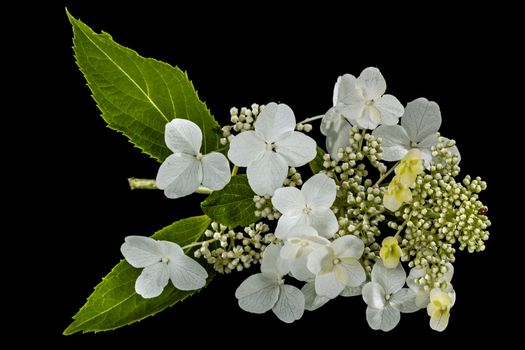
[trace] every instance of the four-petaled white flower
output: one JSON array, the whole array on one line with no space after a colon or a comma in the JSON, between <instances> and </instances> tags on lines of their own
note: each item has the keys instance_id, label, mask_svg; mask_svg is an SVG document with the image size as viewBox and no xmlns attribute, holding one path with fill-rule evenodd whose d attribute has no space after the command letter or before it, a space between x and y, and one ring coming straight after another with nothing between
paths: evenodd
<instances>
[{"instance_id":1,"label":"four-petaled white flower","mask_svg":"<svg viewBox=\"0 0 525 350\"><path fill-rule=\"evenodd\" d=\"M168 241L158 241L148 237L136 236L129 236L125 238L125 242L121 247L121 251L128 263L134 267L144 269L136 281L135 286L136 292L144 298L153 298L159 296L170 279L177 289L186 291L199 289L205 286L208 275L205 269L194 260L187 256L178 244Z\"/></svg>"},{"instance_id":2,"label":"four-petaled white flower","mask_svg":"<svg viewBox=\"0 0 525 350\"><path fill-rule=\"evenodd\" d=\"M278 188L272 198L272 204L282 215L279 219L275 233L278 238L283 239L287 238L290 230L297 225L309 225L315 228L318 234L326 238L332 237L338 229L338 223L335 215L330 208L334 202L336 197L336 186L335 181L322 173L318 173L306 181L302 186L301 190L294 187Z\"/></svg>"},{"instance_id":3,"label":"four-petaled white flower","mask_svg":"<svg viewBox=\"0 0 525 350\"><path fill-rule=\"evenodd\" d=\"M384 94L386 90L386 83L384 78L378 69L373 67L370 67L363 70L358 78L350 74L346 74L342 76L336 85L337 95L336 111L338 111L353 124L363 129L375 129L379 124L392 125L397 124L399 118L403 113L404 109L402 104L393 96L388 94ZM333 121L337 121L337 115L330 113L327 118L327 122Z\"/></svg>"},{"instance_id":4,"label":"four-petaled white flower","mask_svg":"<svg viewBox=\"0 0 525 350\"><path fill-rule=\"evenodd\" d=\"M157 187L164 190L165 195L169 198L177 198L186 196L196 191L201 184L212 190L220 190L229 182L231 177L229 163L226 157L222 154L217 152L212 152L203 156L200 152L202 141L202 133L199 127L194 123L188 120L182 119L174 119L166 125L165 132L165 141L169 149L175 153L166 158L160 167L157 175L156 182Z\"/></svg>"},{"instance_id":5,"label":"four-petaled white flower","mask_svg":"<svg viewBox=\"0 0 525 350\"><path fill-rule=\"evenodd\" d=\"M350 130L352 126L349 119L345 118L345 111L344 98L349 94L348 89L354 89L353 84L348 84L348 77L340 76L337 81L334 87L333 98L333 107L328 110L322 119L320 127L321 133L326 136L326 148L333 159L338 160L338 151L340 148L344 148L350 144L349 139Z\"/></svg>"},{"instance_id":6,"label":"four-petaled white flower","mask_svg":"<svg viewBox=\"0 0 525 350\"><path fill-rule=\"evenodd\" d=\"M249 277L237 288L235 295L241 308L246 311L258 314L265 313L271 309L279 319L287 323L290 323L301 318L304 312L305 302L303 293L297 288L293 286L284 284L284 277L289 271L288 262L280 257L280 253L281 247L273 244L266 247L261 264L261 273L256 274Z\"/></svg>"},{"instance_id":7,"label":"four-petaled white flower","mask_svg":"<svg viewBox=\"0 0 525 350\"><path fill-rule=\"evenodd\" d=\"M318 295L332 299L340 295L346 287L359 287L366 279L366 275L364 269L358 260L362 256L364 249L364 243L358 238L352 235L348 235L339 238L334 241L328 246L321 246L308 255L307 266L310 271L316 275L315 280L315 290Z\"/></svg>"},{"instance_id":8,"label":"four-petaled white flower","mask_svg":"<svg viewBox=\"0 0 525 350\"><path fill-rule=\"evenodd\" d=\"M228 157L236 166L247 167L247 175L249 183L254 192L259 195L273 195L274 191L281 187L288 173L288 166L297 167L302 166L314 159L316 155L316 143L312 138L294 130L296 125L295 117L291 108L284 104L269 103L259 115L254 125L256 131L246 131L239 134L232 139L228 153Z\"/></svg>"},{"instance_id":9,"label":"four-petaled white flower","mask_svg":"<svg viewBox=\"0 0 525 350\"><path fill-rule=\"evenodd\" d=\"M317 232L313 227L305 225L298 225L291 229L281 250L281 257L289 262L291 275L296 279L302 281L314 280L315 275L306 267L308 255L317 248L323 246L327 246L331 243L326 238L319 236Z\"/></svg>"},{"instance_id":10,"label":"four-petaled white flower","mask_svg":"<svg viewBox=\"0 0 525 350\"><path fill-rule=\"evenodd\" d=\"M430 166L430 163L433 158L432 153L432 147L437 145L439 141L437 134L442 122L441 113L438 104L425 98L419 98L407 104L403 115L401 118L401 125L382 125L373 131L373 135L382 138L382 149L383 147L382 159L388 161L396 161L401 160L412 148L417 148L421 151L427 170ZM460 157L457 146L449 147L449 151Z\"/></svg>"},{"instance_id":11,"label":"four-petaled white flower","mask_svg":"<svg viewBox=\"0 0 525 350\"><path fill-rule=\"evenodd\" d=\"M383 264L381 260L377 260L372 270L371 277L371 282L366 283L363 287L362 294L364 300L368 306L366 310L366 316L369 326L375 330L390 331L400 322L400 312L408 313L417 311L419 309L415 303L415 293L408 288L403 288L406 278L406 274L401 264L392 269L387 269Z\"/></svg>"}]
</instances>

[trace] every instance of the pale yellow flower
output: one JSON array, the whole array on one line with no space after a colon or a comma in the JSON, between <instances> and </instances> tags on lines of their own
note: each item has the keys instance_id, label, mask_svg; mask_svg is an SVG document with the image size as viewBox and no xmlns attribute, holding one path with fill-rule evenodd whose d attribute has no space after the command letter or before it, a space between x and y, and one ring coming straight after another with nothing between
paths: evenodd
<instances>
[{"instance_id":1,"label":"pale yellow flower","mask_svg":"<svg viewBox=\"0 0 525 350\"><path fill-rule=\"evenodd\" d=\"M380 256L382 260L385 267L389 269L395 268L399 265L400 259L402 255L402 251L399 245L398 240L394 237L390 236L385 238L382 242L382 246L380 250Z\"/></svg>"},{"instance_id":2,"label":"pale yellow flower","mask_svg":"<svg viewBox=\"0 0 525 350\"><path fill-rule=\"evenodd\" d=\"M427 314L431 317L430 322L430 327L435 330L440 332L444 330L447 326L450 315L450 308L454 305L455 299L455 295L454 291L448 293L438 288L433 288L430 293L430 302L427 307Z\"/></svg>"},{"instance_id":3,"label":"pale yellow flower","mask_svg":"<svg viewBox=\"0 0 525 350\"><path fill-rule=\"evenodd\" d=\"M394 212L400 208L403 203L412 201L412 194L408 186L401 182L399 176L395 176L390 183L386 192L383 199L383 203L386 208Z\"/></svg>"},{"instance_id":4,"label":"pale yellow flower","mask_svg":"<svg viewBox=\"0 0 525 350\"><path fill-rule=\"evenodd\" d=\"M400 164L396 166L395 171L396 176L399 177L399 181L403 184L410 187L414 186L417 175L424 172L424 163L423 156L422 152L418 149L411 149L404 157L400 162Z\"/></svg>"}]
</instances>

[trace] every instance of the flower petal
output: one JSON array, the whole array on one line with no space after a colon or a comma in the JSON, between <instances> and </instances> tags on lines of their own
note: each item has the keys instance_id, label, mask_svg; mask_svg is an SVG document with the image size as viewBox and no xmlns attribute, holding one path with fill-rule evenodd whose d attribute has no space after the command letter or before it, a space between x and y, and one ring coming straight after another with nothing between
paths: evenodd
<instances>
[{"instance_id":1,"label":"flower petal","mask_svg":"<svg viewBox=\"0 0 525 350\"><path fill-rule=\"evenodd\" d=\"M201 160L202 165L203 177L202 184L207 187L215 191L219 190L225 187L229 182L231 178L230 168L229 163L227 159L223 154L216 152L211 152L203 157Z\"/></svg>"},{"instance_id":2,"label":"flower petal","mask_svg":"<svg viewBox=\"0 0 525 350\"><path fill-rule=\"evenodd\" d=\"M357 86L363 90L366 95L366 100L377 100L385 93L386 89L386 82L384 78L378 68L372 67L368 67L362 71L356 82Z\"/></svg>"},{"instance_id":3,"label":"flower petal","mask_svg":"<svg viewBox=\"0 0 525 350\"><path fill-rule=\"evenodd\" d=\"M272 103L267 104L259 115L255 123L255 131L260 137L268 142L272 143L279 140L284 134L294 131L296 124L296 120L293 112L291 108L285 104L277 104L272 102Z\"/></svg>"},{"instance_id":4,"label":"flower petal","mask_svg":"<svg viewBox=\"0 0 525 350\"><path fill-rule=\"evenodd\" d=\"M196 156L200 151L202 140L202 133L200 128L196 124L189 120L177 118L166 124L165 131L165 142L169 149L175 153L182 153Z\"/></svg>"},{"instance_id":5,"label":"flower petal","mask_svg":"<svg viewBox=\"0 0 525 350\"><path fill-rule=\"evenodd\" d=\"M305 198L306 203L313 208L330 208L335 200L337 191L335 181L323 173L319 173L309 178L303 185L301 191Z\"/></svg>"},{"instance_id":6,"label":"flower petal","mask_svg":"<svg viewBox=\"0 0 525 350\"><path fill-rule=\"evenodd\" d=\"M296 215L302 212L305 207L306 203L303 193L298 189L294 187L284 187L276 190L271 200L274 207L282 214Z\"/></svg>"},{"instance_id":7,"label":"flower petal","mask_svg":"<svg viewBox=\"0 0 525 350\"><path fill-rule=\"evenodd\" d=\"M181 247L176 243L169 241L157 241L157 245L159 248L159 252L160 250L161 257L167 257L171 260L176 260L181 256L185 255L185 254Z\"/></svg>"},{"instance_id":8,"label":"flower petal","mask_svg":"<svg viewBox=\"0 0 525 350\"><path fill-rule=\"evenodd\" d=\"M411 148L410 141L406 132L401 126L397 125L381 125L373 131L373 135L377 137L381 137L382 141L381 145L383 150L382 155L382 159L388 161L397 161L402 159L407 153Z\"/></svg>"},{"instance_id":9,"label":"flower petal","mask_svg":"<svg viewBox=\"0 0 525 350\"><path fill-rule=\"evenodd\" d=\"M254 131L245 131L235 136L231 141L228 153L228 158L237 166L247 167L250 163L261 156L266 150L266 142L258 136Z\"/></svg>"},{"instance_id":10,"label":"flower petal","mask_svg":"<svg viewBox=\"0 0 525 350\"><path fill-rule=\"evenodd\" d=\"M299 256L299 252L301 248L301 244L295 244L289 241L285 241L284 244L281 249L280 254L281 258L289 261L295 259Z\"/></svg>"},{"instance_id":11,"label":"flower petal","mask_svg":"<svg viewBox=\"0 0 525 350\"><path fill-rule=\"evenodd\" d=\"M371 275L372 281L376 282L382 285L386 292L386 293L390 294L394 293L398 291L404 286L406 279L406 274L401 264L399 264L396 268L392 269L387 269L383 264L382 260L377 260L373 267Z\"/></svg>"},{"instance_id":12,"label":"flower petal","mask_svg":"<svg viewBox=\"0 0 525 350\"><path fill-rule=\"evenodd\" d=\"M400 319L400 312L388 304L387 304L384 309L376 309L369 307L366 310L366 315L367 321L370 327L375 330L379 329L386 332L392 330L399 323Z\"/></svg>"},{"instance_id":13,"label":"flower petal","mask_svg":"<svg viewBox=\"0 0 525 350\"><path fill-rule=\"evenodd\" d=\"M357 84L357 80L353 75L349 74L344 75L339 77L336 84L334 88L334 94L333 98L334 106L338 103L341 103L345 105L352 105L358 101L362 101L362 95L356 85Z\"/></svg>"},{"instance_id":14,"label":"flower petal","mask_svg":"<svg viewBox=\"0 0 525 350\"><path fill-rule=\"evenodd\" d=\"M346 286L353 287L357 287L361 286L366 279L366 274L364 269L357 259L351 258L343 258L340 263L336 265L334 271L338 280Z\"/></svg>"},{"instance_id":15,"label":"flower petal","mask_svg":"<svg viewBox=\"0 0 525 350\"><path fill-rule=\"evenodd\" d=\"M366 105L364 100L360 99L353 102L349 105L345 105L341 108L341 112L345 118L354 125L357 125L358 121L359 120L363 118L363 116L364 110Z\"/></svg>"},{"instance_id":16,"label":"flower petal","mask_svg":"<svg viewBox=\"0 0 525 350\"><path fill-rule=\"evenodd\" d=\"M434 330L441 332L445 330L448 325L449 320L450 316L450 312L447 310L443 311L437 310L431 315L430 323L430 327Z\"/></svg>"},{"instance_id":17,"label":"flower petal","mask_svg":"<svg viewBox=\"0 0 525 350\"><path fill-rule=\"evenodd\" d=\"M362 286L356 287L352 287L346 286L344 290L341 292L340 296L346 297L350 297L362 295Z\"/></svg>"},{"instance_id":18,"label":"flower petal","mask_svg":"<svg viewBox=\"0 0 525 350\"><path fill-rule=\"evenodd\" d=\"M287 260L281 258L281 250L282 246L279 246L275 244L271 244L266 247L263 253L262 257L261 268L261 272L266 275L271 276L276 276L276 278L281 278L289 272L289 264Z\"/></svg>"},{"instance_id":19,"label":"flower petal","mask_svg":"<svg viewBox=\"0 0 525 350\"><path fill-rule=\"evenodd\" d=\"M139 268L150 266L160 261L161 257L161 253L157 245L157 241L149 237L135 236L127 236L121 247L121 252L128 263L134 267Z\"/></svg>"},{"instance_id":20,"label":"flower petal","mask_svg":"<svg viewBox=\"0 0 525 350\"><path fill-rule=\"evenodd\" d=\"M405 111L401 119L401 126L406 130L411 141L419 143L428 136L437 132L441 125L442 120L440 110L437 103L430 101L425 98L419 98L407 104Z\"/></svg>"},{"instance_id":21,"label":"flower petal","mask_svg":"<svg viewBox=\"0 0 525 350\"><path fill-rule=\"evenodd\" d=\"M422 287L417 283L416 284L416 279L420 279L420 278L425 276L426 273L424 269L415 267L410 270L410 271L408 276L406 280L406 283L408 287L414 290L418 290Z\"/></svg>"},{"instance_id":22,"label":"flower petal","mask_svg":"<svg viewBox=\"0 0 525 350\"><path fill-rule=\"evenodd\" d=\"M349 138L350 130L352 126L349 121L339 111L336 107L331 108L322 120L320 129L322 134L326 136L326 147L332 158L338 161L338 152L340 148L346 148L350 143Z\"/></svg>"},{"instance_id":23,"label":"flower petal","mask_svg":"<svg viewBox=\"0 0 525 350\"><path fill-rule=\"evenodd\" d=\"M169 156L161 165L158 172L156 180L156 184L159 189L163 189L166 197L174 199L186 196L194 192L202 182L202 166L200 161L199 161L193 156L180 153L176 153Z\"/></svg>"},{"instance_id":24,"label":"flower petal","mask_svg":"<svg viewBox=\"0 0 525 350\"><path fill-rule=\"evenodd\" d=\"M332 299L338 296L344 289L345 285L338 280L337 280L336 276L334 272L329 272L323 273L317 275L315 279L315 287L316 293L320 296L326 297Z\"/></svg>"},{"instance_id":25,"label":"flower petal","mask_svg":"<svg viewBox=\"0 0 525 350\"><path fill-rule=\"evenodd\" d=\"M247 175L250 186L255 193L259 195L273 195L276 189L281 187L288 173L288 167L285 160L278 154L272 151L265 151L261 157L249 164L247 168Z\"/></svg>"},{"instance_id":26,"label":"flower petal","mask_svg":"<svg viewBox=\"0 0 525 350\"><path fill-rule=\"evenodd\" d=\"M362 256L364 249L364 244L362 240L353 235L346 235L339 238L332 242L331 246L334 250L336 256L341 259L350 257L353 258L358 259Z\"/></svg>"},{"instance_id":27,"label":"flower petal","mask_svg":"<svg viewBox=\"0 0 525 350\"><path fill-rule=\"evenodd\" d=\"M386 94L374 103L376 108L380 111L381 115L381 124L390 125L395 125L399 122L399 117L403 115L404 108L397 98L392 95Z\"/></svg>"},{"instance_id":28,"label":"flower petal","mask_svg":"<svg viewBox=\"0 0 525 350\"><path fill-rule=\"evenodd\" d=\"M333 250L329 247L322 246L316 249L309 254L307 261L307 267L312 273L316 274L332 271L333 267Z\"/></svg>"},{"instance_id":29,"label":"flower petal","mask_svg":"<svg viewBox=\"0 0 525 350\"><path fill-rule=\"evenodd\" d=\"M308 223L307 219L308 219L307 215L302 212L297 213L299 214L293 215L283 215L279 218L277 226L275 230L275 236L280 239L285 239L290 238L293 234L293 228L298 225L304 225Z\"/></svg>"},{"instance_id":30,"label":"flower petal","mask_svg":"<svg viewBox=\"0 0 525 350\"><path fill-rule=\"evenodd\" d=\"M314 208L308 215L307 217L310 225L316 229L319 235L327 238L331 238L337 231L339 227L337 219L335 215L331 209L327 208Z\"/></svg>"},{"instance_id":31,"label":"flower petal","mask_svg":"<svg viewBox=\"0 0 525 350\"><path fill-rule=\"evenodd\" d=\"M300 281L310 281L314 279L315 275L307 268L307 264L308 254L303 254L290 261L290 272L292 276L296 279Z\"/></svg>"},{"instance_id":32,"label":"flower petal","mask_svg":"<svg viewBox=\"0 0 525 350\"><path fill-rule=\"evenodd\" d=\"M152 298L156 297L160 295L167 284L169 279L169 271L167 265L163 263L159 262L155 264L145 268L137 279L135 283L135 289L136 293L140 295L144 298Z\"/></svg>"},{"instance_id":33,"label":"flower petal","mask_svg":"<svg viewBox=\"0 0 525 350\"><path fill-rule=\"evenodd\" d=\"M205 269L197 262L191 258L185 255L180 255L175 259L171 260L168 264L170 271L170 278L172 282L177 289L185 291L190 290L196 290L205 286L208 275Z\"/></svg>"},{"instance_id":34,"label":"flower petal","mask_svg":"<svg viewBox=\"0 0 525 350\"><path fill-rule=\"evenodd\" d=\"M412 313L417 311L421 309L416 303L416 293L412 290L408 288L402 288L391 296L390 303L393 307L404 313Z\"/></svg>"},{"instance_id":35,"label":"flower petal","mask_svg":"<svg viewBox=\"0 0 525 350\"><path fill-rule=\"evenodd\" d=\"M302 133L293 131L275 142L275 151L284 158L289 166L297 167L302 166L314 159L317 155L316 146L317 146L315 140L308 136Z\"/></svg>"},{"instance_id":36,"label":"flower petal","mask_svg":"<svg viewBox=\"0 0 525 350\"><path fill-rule=\"evenodd\" d=\"M317 232L313 227L306 224L297 224L292 228L291 228L288 234L288 239L296 238L304 241L310 244L325 245L326 242L330 242L324 238L319 236Z\"/></svg>"},{"instance_id":37,"label":"flower petal","mask_svg":"<svg viewBox=\"0 0 525 350\"><path fill-rule=\"evenodd\" d=\"M372 281L365 284L362 289L362 295L363 299L368 306L372 308L378 309L382 309L385 304L385 300L386 293L383 287L378 283Z\"/></svg>"},{"instance_id":38,"label":"flower petal","mask_svg":"<svg viewBox=\"0 0 525 350\"><path fill-rule=\"evenodd\" d=\"M272 310L277 317L282 321L286 323L291 323L301 318L304 312L305 306L305 299L303 293L297 288L293 286L289 285L281 285L278 299Z\"/></svg>"},{"instance_id":39,"label":"flower petal","mask_svg":"<svg viewBox=\"0 0 525 350\"><path fill-rule=\"evenodd\" d=\"M257 274L250 276L245 280L242 283L237 289L235 295L238 300L239 305L243 310L254 313L259 314L265 313L273 307L277 301L279 296L279 286L276 281L261 274Z\"/></svg>"},{"instance_id":40,"label":"flower petal","mask_svg":"<svg viewBox=\"0 0 525 350\"><path fill-rule=\"evenodd\" d=\"M371 105L363 107L363 111L361 117L356 119L356 123L360 128L365 129L369 129L374 130L381 122L381 114L379 110L375 106Z\"/></svg>"},{"instance_id":41,"label":"flower petal","mask_svg":"<svg viewBox=\"0 0 525 350\"><path fill-rule=\"evenodd\" d=\"M303 286L301 290L304 296L305 300L305 309L309 311L313 311L321 307L331 299L324 297L320 296L319 297L315 291L315 282L308 282Z\"/></svg>"}]
</instances>

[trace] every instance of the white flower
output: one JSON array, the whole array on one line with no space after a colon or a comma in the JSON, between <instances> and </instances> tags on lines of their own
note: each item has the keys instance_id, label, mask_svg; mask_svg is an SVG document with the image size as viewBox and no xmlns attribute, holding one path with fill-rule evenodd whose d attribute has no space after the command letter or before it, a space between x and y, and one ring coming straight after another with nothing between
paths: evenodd
<instances>
[{"instance_id":1,"label":"white flower","mask_svg":"<svg viewBox=\"0 0 525 350\"><path fill-rule=\"evenodd\" d=\"M416 297L415 301L416 305L420 308L425 308L428 304L430 299L430 293L429 289L424 287L419 281L425 277L426 273L425 269L415 267L411 269L406 282L408 287L415 293ZM454 272L454 266L450 263L445 264L445 271L442 276L436 281L440 288L446 292L451 292L453 289L451 282Z\"/></svg>"},{"instance_id":2,"label":"white flower","mask_svg":"<svg viewBox=\"0 0 525 350\"><path fill-rule=\"evenodd\" d=\"M359 287L366 279L366 275L364 269L358 260L364 252L364 244L360 239L352 235L348 235L339 238L332 242L330 246L323 246L318 248L308 255L307 266L310 271L316 275L315 280L315 290L318 295L332 299L340 295L346 287Z\"/></svg>"},{"instance_id":3,"label":"white flower","mask_svg":"<svg viewBox=\"0 0 525 350\"><path fill-rule=\"evenodd\" d=\"M247 167L247 175L249 183L254 192L259 195L272 195L277 188L281 187L288 173L288 166L297 167L302 166L314 159L316 155L316 143L312 138L294 130L296 125L295 117L292 110L284 104L269 103L259 115L254 125L255 131L246 131L239 134L232 139L228 155L231 161L238 166Z\"/></svg>"},{"instance_id":4,"label":"white flower","mask_svg":"<svg viewBox=\"0 0 525 350\"><path fill-rule=\"evenodd\" d=\"M153 298L160 295L170 279L175 287L180 290L195 290L204 287L208 275L205 269L194 260L187 256L179 245L175 243L167 241L158 241L148 237L136 236L129 236L125 238L125 242L121 247L121 251L128 263L134 267L144 269L136 281L135 286L136 292L144 298Z\"/></svg>"},{"instance_id":5,"label":"white flower","mask_svg":"<svg viewBox=\"0 0 525 350\"><path fill-rule=\"evenodd\" d=\"M315 229L310 226L304 225L299 225L292 228L280 252L281 258L285 259L289 262L291 275L298 280L303 281L313 280L316 276L306 267L308 255L317 248L321 246L327 246L331 243L326 238L320 237Z\"/></svg>"},{"instance_id":6,"label":"white flower","mask_svg":"<svg viewBox=\"0 0 525 350\"><path fill-rule=\"evenodd\" d=\"M336 85L337 95L337 100L336 109L347 119L354 125L364 129L375 129L379 124L392 125L397 124L399 118L403 113L404 108L400 102L393 96L388 94L384 94L386 90L386 83L384 78L377 68L370 67L363 70L357 80L353 75L347 74L341 77ZM332 120L337 119L330 115L327 120Z\"/></svg>"},{"instance_id":7,"label":"white flower","mask_svg":"<svg viewBox=\"0 0 525 350\"><path fill-rule=\"evenodd\" d=\"M349 75L339 77L334 87L333 100L333 107L325 113L322 119L320 129L322 134L326 136L326 146L328 151L333 159L338 160L338 151L340 148L344 148L350 144L349 139L350 130L352 126L349 120L344 116L345 106L343 102L346 95L348 95L348 89L355 89L354 84L348 80Z\"/></svg>"},{"instance_id":8,"label":"white flower","mask_svg":"<svg viewBox=\"0 0 525 350\"><path fill-rule=\"evenodd\" d=\"M447 327L450 315L450 310L453 306L455 302L456 296L454 291L446 292L439 288L435 288L430 291L430 301L427 307L427 312L430 317L431 315L430 323L430 327L434 330L442 332Z\"/></svg>"},{"instance_id":9,"label":"white flower","mask_svg":"<svg viewBox=\"0 0 525 350\"><path fill-rule=\"evenodd\" d=\"M304 312L305 302L304 296L300 290L293 286L284 284L284 277L289 271L288 262L280 257L280 246L271 244L264 250L261 266L261 273L250 276L237 288L235 295L241 308L246 311L258 314L265 313L271 309L279 319L286 323L290 323L301 318Z\"/></svg>"},{"instance_id":10,"label":"white flower","mask_svg":"<svg viewBox=\"0 0 525 350\"><path fill-rule=\"evenodd\" d=\"M165 194L169 198L177 198L186 196L196 191L201 184L212 190L221 190L230 180L230 169L228 160L223 154L216 152L212 152L203 156L200 152L202 140L202 133L199 127L194 123L188 120L182 119L174 119L166 125L165 132L165 141L169 149L175 153L165 159L159 169L156 180L156 184L159 189L163 189Z\"/></svg>"},{"instance_id":11,"label":"white flower","mask_svg":"<svg viewBox=\"0 0 525 350\"><path fill-rule=\"evenodd\" d=\"M417 311L419 309L415 304L415 293L411 290L403 287L405 283L406 274L401 264L392 269L387 269L383 264L381 260L377 260L372 270L371 277L371 282L366 283L363 287L362 294L364 300L368 306L366 310L366 316L369 326L375 330L390 331L397 325L400 320L400 312L408 313Z\"/></svg>"},{"instance_id":12,"label":"white flower","mask_svg":"<svg viewBox=\"0 0 525 350\"><path fill-rule=\"evenodd\" d=\"M335 201L336 193L336 185L334 181L324 174L318 173L306 181L302 186L301 190L294 187L288 187L277 189L272 199L272 204L282 215L279 220L275 233L278 238L282 239L287 238L290 230L295 226L301 224L309 225L315 228L319 235L328 238L332 237L338 229L338 223L335 215L330 208Z\"/></svg>"},{"instance_id":13,"label":"white flower","mask_svg":"<svg viewBox=\"0 0 525 350\"><path fill-rule=\"evenodd\" d=\"M373 131L373 135L382 138L382 149L383 147L382 159L388 161L397 161L401 159L413 148L418 148L422 152L425 163L425 167L429 169L432 158L432 147L439 143L437 133L441 125L442 119L440 110L438 104L425 98L419 98L407 104L405 111L401 119L401 125L382 125ZM454 154L460 156L459 152L456 145L448 149Z\"/></svg>"}]
</instances>

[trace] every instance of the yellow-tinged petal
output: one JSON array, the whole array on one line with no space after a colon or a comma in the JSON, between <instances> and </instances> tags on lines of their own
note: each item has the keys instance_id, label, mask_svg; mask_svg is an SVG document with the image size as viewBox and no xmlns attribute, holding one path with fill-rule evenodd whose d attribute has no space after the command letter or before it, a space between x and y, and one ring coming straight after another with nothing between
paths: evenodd
<instances>
[{"instance_id":1,"label":"yellow-tinged petal","mask_svg":"<svg viewBox=\"0 0 525 350\"><path fill-rule=\"evenodd\" d=\"M427 307L427 312L430 317L430 327L435 330L440 332L446 329L450 315L450 310L454 302L453 298L449 294L438 288L433 288L430 293L430 301Z\"/></svg>"},{"instance_id":2,"label":"yellow-tinged petal","mask_svg":"<svg viewBox=\"0 0 525 350\"><path fill-rule=\"evenodd\" d=\"M394 194L388 194L388 191L384 196L383 201L383 205L389 210L393 212L397 211L401 206L403 201L399 201Z\"/></svg>"},{"instance_id":3,"label":"yellow-tinged petal","mask_svg":"<svg viewBox=\"0 0 525 350\"><path fill-rule=\"evenodd\" d=\"M399 265L400 259L402 255L402 251L399 245L398 240L394 237L390 236L385 238L382 242L382 246L380 250L380 256L382 260L385 267L389 269L395 268Z\"/></svg>"},{"instance_id":4,"label":"yellow-tinged petal","mask_svg":"<svg viewBox=\"0 0 525 350\"><path fill-rule=\"evenodd\" d=\"M417 175L424 172L424 162L422 154L419 149L411 149L405 156L401 161L399 165L395 169L395 174L399 177L399 181L403 184L407 186L413 187L414 186Z\"/></svg>"},{"instance_id":5,"label":"yellow-tinged petal","mask_svg":"<svg viewBox=\"0 0 525 350\"><path fill-rule=\"evenodd\" d=\"M400 182L399 176L395 176L390 183L386 193L385 194L383 199L383 203L386 208L394 212L398 210L404 202L410 202L412 199L412 194L410 190L407 186Z\"/></svg>"}]
</instances>

